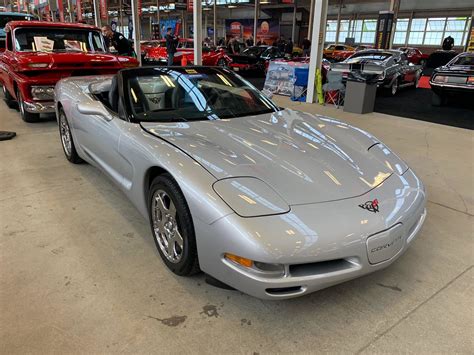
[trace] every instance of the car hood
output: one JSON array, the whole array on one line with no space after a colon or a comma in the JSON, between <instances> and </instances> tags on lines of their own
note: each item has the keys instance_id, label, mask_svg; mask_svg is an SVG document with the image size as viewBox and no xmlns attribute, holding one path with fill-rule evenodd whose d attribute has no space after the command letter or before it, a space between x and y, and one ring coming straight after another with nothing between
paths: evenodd
<instances>
[{"instance_id":1,"label":"car hood","mask_svg":"<svg viewBox=\"0 0 474 355\"><path fill-rule=\"evenodd\" d=\"M66 68L74 67L76 68L107 67L111 66L116 67L120 67L120 62L117 56L111 54L85 53L80 52L54 53L32 52L26 52L22 53L16 53L16 57L18 61L19 66L31 69L31 64L45 63L49 65L46 69ZM125 60L129 58L122 58Z\"/></svg>"},{"instance_id":2,"label":"car hood","mask_svg":"<svg viewBox=\"0 0 474 355\"><path fill-rule=\"evenodd\" d=\"M436 68L436 72L450 73L457 74L464 74L473 75L474 73L474 66L466 65L453 65L449 66L444 66L437 69Z\"/></svg>"},{"instance_id":3,"label":"car hood","mask_svg":"<svg viewBox=\"0 0 474 355\"><path fill-rule=\"evenodd\" d=\"M393 173L401 173L408 168L385 147L380 145L386 153L379 153L368 148L378 145L378 140L366 132L341 122L325 117L312 115L287 109L276 113L221 120L209 121L166 123L141 123L143 129L152 134L171 143L186 153L218 179L233 177L256 177L271 186L290 205L324 202L354 197L364 194L380 184Z\"/></svg>"}]
</instances>

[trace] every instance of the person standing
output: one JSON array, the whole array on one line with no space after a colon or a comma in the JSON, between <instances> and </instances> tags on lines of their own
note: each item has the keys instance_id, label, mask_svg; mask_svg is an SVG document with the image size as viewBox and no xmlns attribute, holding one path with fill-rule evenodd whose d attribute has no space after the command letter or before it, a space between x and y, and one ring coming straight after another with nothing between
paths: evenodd
<instances>
[{"instance_id":1,"label":"person standing","mask_svg":"<svg viewBox=\"0 0 474 355\"><path fill-rule=\"evenodd\" d=\"M133 56L134 52L132 46L128 40L121 33L112 31L111 26L107 25L101 28L102 35L104 36L105 41L108 48L113 47L115 48L119 55L129 56Z\"/></svg>"},{"instance_id":2,"label":"person standing","mask_svg":"<svg viewBox=\"0 0 474 355\"><path fill-rule=\"evenodd\" d=\"M291 38L286 42L285 46L285 50L284 50L286 58L287 57L291 57L293 53L293 49L294 45L292 40Z\"/></svg>"},{"instance_id":3,"label":"person standing","mask_svg":"<svg viewBox=\"0 0 474 355\"><path fill-rule=\"evenodd\" d=\"M166 45L168 57L168 66L173 66L174 62L174 55L176 52L177 47L179 39L180 38L172 34L172 28L170 27L168 28L167 29L167 33L165 37L166 41Z\"/></svg>"},{"instance_id":4,"label":"person standing","mask_svg":"<svg viewBox=\"0 0 474 355\"><path fill-rule=\"evenodd\" d=\"M311 42L306 36L302 42L303 56L306 57L310 55L311 46Z\"/></svg>"}]
</instances>

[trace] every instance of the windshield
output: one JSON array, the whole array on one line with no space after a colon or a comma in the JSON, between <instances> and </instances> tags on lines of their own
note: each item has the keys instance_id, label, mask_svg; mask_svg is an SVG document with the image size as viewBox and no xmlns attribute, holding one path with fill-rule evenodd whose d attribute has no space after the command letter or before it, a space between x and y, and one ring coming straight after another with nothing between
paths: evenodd
<instances>
[{"instance_id":1,"label":"windshield","mask_svg":"<svg viewBox=\"0 0 474 355\"><path fill-rule=\"evenodd\" d=\"M0 13L0 28L4 28L8 22L13 21L27 21L32 19L32 17L33 16L24 14L22 16L21 14L15 15L9 14L11 15L5 15Z\"/></svg>"},{"instance_id":2,"label":"windshield","mask_svg":"<svg viewBox=\"0 0 474 355\"><path fill-rule=\"evenodd\" d=\"M136 121L163 122L191 121L225 119L274 112L280 109L250 84L226 69L210 68L178 68L174 69L160 68L142 68L134 70L123 71L124 81L125 104L129 112Z\"/></svg>"},{"instance_id":3,"label":"windshield","mask_svg":"<svg viewBox=\"0 0 474 355\"><path fill-rule=\"evenodd\" d=\"M241 53L248 56L252 56L255 57L260 55L266 48L264 47L251 47L246 49Z\"/></svg>"},{"instance_id":4,"label":"windshield","mask_svg":"<svg viewBox=\"0 0 474 355\"><path fill-rule=\"evenodd\" d=\"M357 63L365 61L383 61L393 56L389 53L369 52L361 52L357 53L357 52L354 54L344 62L349 63Z\"/></svg>"},{"instance_id":5,"label":"windshield","mask_svg":"<svg viewBox=\"0 0 474 355\"><path fill-rule=\"evenodd\" d=\"M82 29L44 28L18 28L15 32L15 47L16 51L47 52L106 52L100 31Z\"/></svg>"},{"instance_id":6,"label":"windshield","mask_svg":"<svg viewBox=\"0 0 474 355\"><path fill-rule=\"evenodd\" d=\"M452 65L467 66L474 66L474 56L470 56L466 55L467 56L460 56L454 59Z\"/></svg>"}]
</instances>

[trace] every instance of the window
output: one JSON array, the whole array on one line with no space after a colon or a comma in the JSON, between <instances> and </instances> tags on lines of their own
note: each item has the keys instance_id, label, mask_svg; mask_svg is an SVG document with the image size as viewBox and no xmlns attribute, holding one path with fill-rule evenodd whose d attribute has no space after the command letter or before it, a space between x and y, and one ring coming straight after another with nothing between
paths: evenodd
<instances>
[{"instance_id":1,"label":"window","mask_svg":"<svg viewBox=\"0 0 474 355\"><path fill-rule=\"evenodd\" d=\"M340 25L339 35L338 42L344 43L347 36L348 38L349 36L349 20L341 20Z\"/></svg>"},{"instance_id":2,"label":"window","mask_svg":"<svg viewBox=\"0 0 474 355\"><path fill-rule=\"evenodd\" d=\"M370 20L365 19L363 23L362 31L362 35L360 43L364 43L373 44L375 41L375 37L377 22L378 21L374 19Z\"/></svg>"},{"instance_id":3,"label":"window","mask_svg":"<svg viewBox=\"0 0 474 355\"><path fill-rule=\"evenodd\" d=\"M444 29L446 22L446 18L430 18L427 23L425 37L423 43L425 45L439 45L442 41Z\"/></svg>"},{"instance_id":4,"label":"window","mask_svg":"<svg viewBox=\"0 0 474 355\"><path fill-rule=\"evenodd\" d=\"M396 44L400 45L404 45L406 41L408 29L409 19L398 19L396 23L396 27L395 30L393 43Z\"/></svg>"},{"instance_id":5,"label":"window","mask_svg":"<svg viewBox=\"0 0 474 355\"><path fill-rule=\"evenodd\" d=\"M327 21L325 42L331 43L336 42L337 22L337 20L329 20Z\"/></svg>"},{"instance_id":6,"label":"window","mask_svg":"<svg viewBox=\"0 0 474 355\"><path fill-rule=\"evenodd\" d=\"M423 44L423 39L425 31L426 23L426 19L413 19L411 24L409 36L408 43L416 45Z\"/></svg>"},{"instance_id":7,"label":"window","mask_svg":"<svg viewBox=\"0 0 474 355\"><path fill-rule=\"evenodd\" d=\"M447 18L445 32L443 38L450 36L454 39L454 45L463 45L465 42L464 38L467 26L469 21L465 16L460 18Z\"/></svg>"}]
</instances>

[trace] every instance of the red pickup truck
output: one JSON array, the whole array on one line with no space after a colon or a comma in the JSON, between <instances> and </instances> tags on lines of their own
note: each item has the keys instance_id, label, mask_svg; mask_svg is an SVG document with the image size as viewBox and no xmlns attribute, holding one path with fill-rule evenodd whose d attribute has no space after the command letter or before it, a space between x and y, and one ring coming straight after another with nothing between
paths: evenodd
<instances>
[{"instance_id":1,"label":"red pickup truck","mask_svg":"<svg viewBox=\"0 0 474 355\"><path fill-rule=\"evenodd\" d=\"M57 82L64 77L107 74L113 74L124 68L138 66L138 62L135 58L118 56L108 53L104 40L99 29L95 27L81 24L60 23L33 21L14 21L8 23L5 28L6 36L5 50L0 54L0 80L6 102L10 108L18 105L22 119L27 122L34 122L38 120L41 113L54 113L54 87Z\"/></svg>"}]
</instances>

